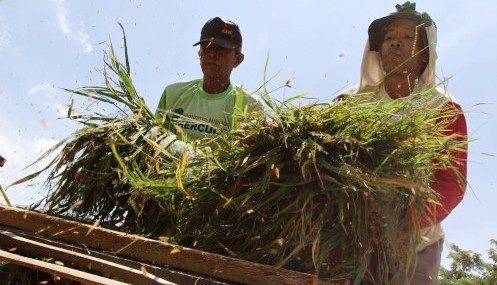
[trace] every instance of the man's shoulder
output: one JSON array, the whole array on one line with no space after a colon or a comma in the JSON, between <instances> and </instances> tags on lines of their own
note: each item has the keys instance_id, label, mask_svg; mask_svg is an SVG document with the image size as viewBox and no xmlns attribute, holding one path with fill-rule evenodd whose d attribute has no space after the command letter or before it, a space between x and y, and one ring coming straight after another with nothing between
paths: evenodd
<instances>
[{"instance_id":1,"label":"man's shoulder","mask_svg":"<svg viewBox=\"0 0 497 285\"><path fill-rule=\"evenodd\" d=\"M348 86L339 91L336 96L331 100L334 102L340 102L350 97L355 97L360 96L364 97L363 95L367 95L366 97L369 98L376 97L379 92L381 88L381 86L380 85L372 86L365 86L361 88L360 85L357 84L355 85Z\"/></svg>"},{"instance_id":2,"label":"man's shoulder","mask_svg":"<svg viewBox=\"0 0 497 285\"><path fill-rule=\"evenodd\" d=\"M447 87L443 85L439 85L435 87L435 92L438 93L439 96L445 100L445 101L450 102L457 104L459 104L456 99L452 94L452 93L448 91Z\"/></svg>"},{"instance_id":3,"label":"man's shoulder","mask_svg":"<svg viewBox=\"0 0 497 285\"><path fill-rule=\"evenodd\" d=\"M358 93L359 91L359 85L352 85L344 88L337 93L340 95L354 95Z\"/></svg>"},{"instance_id":4,"label":"man's shoulder","mask_svg":"<svg viewBox=\"0 0 497 285\"><path fill-rule=\"evenodd\" d=\"M239 96L243 97L243 105L250 105L252 109L257 110L262 110L263 108L262 99L261 101L261 96L255 92L252 92L244 88L241 85L233 84L232 83L233 89L232 95Z\"/></svg>"},{"instance_id":5,"label":"man's shoulder","mask_svg":"<svg viewBox=\"0 0 497 285\"><path fill-rule=\"evenodd\" d=\"M232 83L232 87L235 92L232 92L232 94L237 95L242 95L248 97L258 98L259 96L254 92L250 91L241 85Z\"/></svg>"},{"instance_id":6,"label":"man's shoulder","mask_svg":"<svg viewBox=\"0 0 497 285\"><path fill-rule=\"evenodd\" d=\"M183 81L179 81L171 84L165 87L164 92L163 90L162 98L167 101L171 104L176 100L186 94L191 94L195 92L197 90L201 83L201 79L195 79L193 80Z\"/></svg>"},{"instance_id":7,"label":"man's shoulder","mask_svg":"<svg viewBox=\"0 0 497 285\"><path fill-rule=\"evenodd\" d=\"M169 109L176 103L179 98L186 97L190 97L183 95L188 94L194 93L201 81L201 79L193 79L195 80L180 81L167 85L164 90L160 99L158 109L165 109L163 110Z\"/></svg>"},{"instance_id":8,"label":"man's shoulder","mask_svg":"<svg viewBox=\"0 0 497 285\"><path fill-rule=\"evenodd\" d=\"M459 105L459 104L453 95L448 91L447 86L443 85L437 85L426 89L424 90L428 91L429 96L425 98L432 101L431 104L434 108L435 107L443 106L449 103ZM418 93L423 94L423 90L422 90Z\"/></svg>"},{"instance_id":9,"label":"man's shoulder","mask_svg":"<svg viewBox=\"0 0 497 285\"><path fill-rule=\"evenodd\" d=\"M185 89L193 87L197 87L201 83L202 79L194 79L192 80L188 80L175 82L168 85L167 85L165 89L168 90Z\"/></svg>"}]
</instances>

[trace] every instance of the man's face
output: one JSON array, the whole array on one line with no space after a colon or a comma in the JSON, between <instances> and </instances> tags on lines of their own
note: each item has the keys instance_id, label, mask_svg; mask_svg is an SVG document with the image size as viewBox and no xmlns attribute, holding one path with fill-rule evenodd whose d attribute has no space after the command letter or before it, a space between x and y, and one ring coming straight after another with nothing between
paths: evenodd
<instances>
[{"instance_id":1,"label":"man's face","mask_svg":"<svg viewBox=\"0 0 497 285\"><path fill-rule=\"evenodd\" d=\"M209 77L220 78L229 78L233 68L237 67L243 60L243 54L239 52L232 48L225 48L217 45L213 43L201 43L199 53L200 64L203 72L205 76Z\"/></svg>"},{"instance_id":2,"label":"man's face","mask_svg":"<svg viewBox=\"0 0 497 285\"><path fill-rule=\"evenodd\" d=\"M422 48L421 32L414 21L407 19L398 19L389 24L386 28L385 35L381 46L380 53L384 69L386 73L400 74L413 74L418 77L420 76L424 65L428 62L428 48L420 52Z\"/></svg>"}]
</instances>

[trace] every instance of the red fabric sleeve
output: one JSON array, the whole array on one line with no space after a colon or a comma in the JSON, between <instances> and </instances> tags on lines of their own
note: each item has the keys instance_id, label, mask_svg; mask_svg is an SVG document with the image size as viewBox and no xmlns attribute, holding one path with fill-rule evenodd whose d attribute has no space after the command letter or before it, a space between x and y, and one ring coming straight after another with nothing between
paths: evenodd
<instances>
[{"instance_id":1,"label":"red fabric sleeve","mask_svg":"<svg viewBox=\"0 0 497 285\"><path fill-rule=\"evenodd\" d=\"M452 210L458 205L463 198L466 187L467 163L467 143L461 151L455 151L451 153L451 160L452 164L456 170L449 168L437 170L434 175L434 181L431 188L438 193L440 205L427 209L425 213L425 217L421 222L421 229L440 222L447 217ZM455 135L454 139L461 141L465 140L467 142L467 128L465 117L460 106L460 105L450 102L443 107L454 110L458 112L455 118L448 123L444 132L448 136Z\"/></svg>"}]
</instances>

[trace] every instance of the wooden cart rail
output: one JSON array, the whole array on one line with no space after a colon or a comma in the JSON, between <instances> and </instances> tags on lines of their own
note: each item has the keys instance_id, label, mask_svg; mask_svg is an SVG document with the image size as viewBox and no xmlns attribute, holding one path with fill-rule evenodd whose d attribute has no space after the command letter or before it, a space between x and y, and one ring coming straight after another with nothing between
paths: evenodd
<instances>
[{"instance_id":1,"label":"wooden cart rail","mask_svg":"<svg viewBox=\"0 0 497 285\"><path fill-rule=\"evenodd\" d=\"M118 284L128 284L153 285L157 284L170 285L182 284L189 285L226 285L234 283L217 282L211 278L149 264L128 259L104 252L93 250L83 246L71 244L48 238L32 233L11 228L0 226L0 247L18 253L17 260L11 258L12 253L0 254L0 259L38 270L48 272L68 279L82 282L86 284L117 284L108 281L101 283L99 275L92 277L85 272L71 272L72 276L64 273L65 268L74 268L94 272L105 276L116 277L127 282ZM45 263L45 267L40 267L41 260L31 259L32 263L27 263L22 259L28 259L19 254L25 254L40 258L49 259L57 265Z\"/></svg>"},{"instance_id":2,"label":"wooden cart rail","mask_svg":"<svg viewBox=\"0 0 497 285\"><path fill-rule=\"evenodd\" d=\"M46 272L51 273L58 276L65 277L70 280L78 281L84 284L93 285L123 285L128 284L122 282L94 275L89 273L76 270L71 268L65 267L50 263L14 254L1 250L0 251L0 260L5 261L26 267Z\"/></svg>"},{"instance_id":3,"label":"wooden cart rail","mask_svg":"<svg viewBox=\"0 0 497 285\"><path fill-rule=\"evenodd\" d=\"M50 250L52 255L57 255L60 259L64 258L66 262L75 264L78 259L85 260L77 266L84 268L92 265L92 270L100 268L111 268L112 272L105 273L122 278L128 276L129 283L138 284L165 284L160 282L170 282L180 284L189 284L187 276L196 282L191 284L224 284L271 285L275 284L302 285L308 284L313 285L321 284L338 285L345 285L349 282L341 280L331 281L322 281L315 275L283 269L192 249L172 245L162 241L154 240L97 227L21 209L0 205L0 225L4 226L0 239L4 244L0 246L16 247L19 252L25 250L32 254ZM130 276L137 278L145 275L155 277L155 283L146 283L142 280L137 283ZM115 264L126 264L126 268L121 268ZM78 258L69 258L72 254ZM175 278L182 283L174 282Z\"/></svg>"}]
</instances>

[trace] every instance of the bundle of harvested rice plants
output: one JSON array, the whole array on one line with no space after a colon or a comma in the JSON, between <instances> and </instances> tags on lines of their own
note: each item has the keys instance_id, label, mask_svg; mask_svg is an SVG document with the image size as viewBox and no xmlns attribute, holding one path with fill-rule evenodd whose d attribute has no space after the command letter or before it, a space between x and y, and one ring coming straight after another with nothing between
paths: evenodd
<instances>
[{"instance_id":1,"label":"bundle of harvested rice plants","mask_svg":"<svg viewBox=\"0 0 497 285\"><path fill-rule=\"evenodd\" d=\"M436 203L437 197L430 187L433 171L451 164L447 151L461 148L462 144L442 135L443 128L452 114L431 107L433 102L428 92L411 97L411 101L396 101L387 104L371 103L363 99L367 94L348 99L346 104L314 104L298 107L286 104L276 105L266 114L255 114L237 129L218 138L223 148L217 149L216 158L225 172L216 169L204 174L205 187L188 189L192 199L183 200L178 212L178 234L175 240L181 244L254 261L317 274L323 277L345 277L358 281L394 285L399 273L412 265L419 231L418 224L424 209ZM438 161L437 166L429 161Z\"/></svg>"},{"instance_id":2,"label":"bundle of harvested rice plants","mask_svg":"<svg viewBox=\"0 0 497 285\"><path fill-rule=\"evenodd\" d=\"M350 97L345 103L296 105L290 100L279 103L272 100L265 88L261 95L268 107L266 111L236 116L237 127L209 141L181 142L157 120L133 86L126 52L126 65L121 64L111 48L105 65L119 78L115 82L105 73L106 87L87 87L69 91L114 105L123 112L113 116L95 114L70 116L86 126L59 144L63 149L50 164L49 193L44 201L49 212L77 219L83 219L123 231L159 238L164 236L172 243L289 269L318 274L322 278L349 278L356 284L395 284L399 273L408 269L414 261L416 244L419 239L419 222L425 209L436 203L437 197L430 187L433 171L450 166L450 151L462 149L463 143L443 135L444 126L453 115L453 111L433 108L432 90L411 96L409 100L399 100L384 104L365 100L368 94Z\"/></svg>"}]
</instances>

